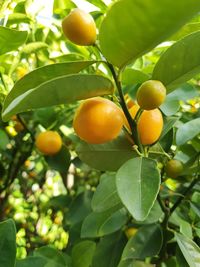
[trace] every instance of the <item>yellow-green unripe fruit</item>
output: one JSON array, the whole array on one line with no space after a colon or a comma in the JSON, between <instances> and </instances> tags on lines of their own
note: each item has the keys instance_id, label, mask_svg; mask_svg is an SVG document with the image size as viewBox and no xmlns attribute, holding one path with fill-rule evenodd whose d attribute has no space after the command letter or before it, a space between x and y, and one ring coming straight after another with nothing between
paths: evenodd
<instances>
[{"instance_id":1,"label":"yellow-green unripe fruit","mask_svg":"<svg viewBox=\"0 0 200 267\"><path fill-rule=\"evenodd\" d=\"M145 82L139 87L139 88L137 92L137 100L138 104L142 109L147 110L151 110L157 108L165 101L166 95L166 89L164 85L159 81L155 80L149 80Z\"/></svg>"}]
</instances>

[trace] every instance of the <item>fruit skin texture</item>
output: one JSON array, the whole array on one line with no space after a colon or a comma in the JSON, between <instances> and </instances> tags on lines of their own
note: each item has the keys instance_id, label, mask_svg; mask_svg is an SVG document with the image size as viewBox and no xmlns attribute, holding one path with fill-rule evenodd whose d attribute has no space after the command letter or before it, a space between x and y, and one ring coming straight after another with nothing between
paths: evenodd
<instances>
[{"instance_id":1,"label":"fruit skin texture","mask_svg":"<svg viewBox=\"0 0 200 267\"><path fill-rule=\"evenodd\" d=\"M57 132L53 131L47 131L39 133L37 137L36 138L36 146L40 152L41 152L46 155L53 155L57 153L58 153L62 146L62 140L60 136Z\"/></svg>"},{"instance_id":2,"label":"fruit skin texture","mask_svg":"<svg viewBox=\"0 0 200 267\"><path fill-rule=\"evenodd\" d=\"M163 121L162 114L159 109L152 109L154 110L145 111L141 114L137 127L140 139L140 142L144 145L150 145L156 142L159 138L161 134L163 127ZM139 105L134 105L129 111L133 119L134 117L135 119L136 114L139 109ZM129 128L128 122L126 120L125 124L127 128L128 127Z\"/></svg>"},{"instance_id":3,"label":"fruit skin texture","mask_svg":"<svg viewBox=\"0 0 200 267\"><path fill-rule=\"evenodd\" d=\"M177 178L181 173L183 169L183 165L182 164L179 160L173 159L171 160L169 160L166 165L165 169L167 176L171 177L172 178Z\"/></svg>"},{"instance_id":4,"label":"fruit skin texture","mask_svg":"<svg viewBox=\"0 0 200 267\"><path fill-rule=\"evenodd\" d=\"M139 87L139 88L137 92L137 100L138 104L142 109L147 110L151 110L159 107L164 101L166 97L166 89L164 85L159 81L155 80L149 80L145 82Z\"/></svg>"},{"instance_id":5,"label":"fruit skin texture","mask_svg":"<svg viewBox=\"0 0 200 267\"><path fill-rule=\"evenodd\" d=\"M63 19L62 24L62 28L65 35L70 41L78 45L83 45L83 46L87 45L91 45L95 43L96 39L96 26L94 21L91 15L85 12L78 8L76 8L66 17Z\"/></svg>"},{"instance_id":6,"label":"fruit skin texture","mask_svg":"<svg viewBox=\"0 0 200 267\"><path fill-rule=\"evenodd\" d=\"M88 143L93 144L101 144L112 140L116 138L119 134L123 126L124 121L124 117L123 113L119 107L111 101L104 98L98 97L94 97L83 101L76 111L73 122L73 126L76 133L80 138Z\"/></svg>"}]
</instances>

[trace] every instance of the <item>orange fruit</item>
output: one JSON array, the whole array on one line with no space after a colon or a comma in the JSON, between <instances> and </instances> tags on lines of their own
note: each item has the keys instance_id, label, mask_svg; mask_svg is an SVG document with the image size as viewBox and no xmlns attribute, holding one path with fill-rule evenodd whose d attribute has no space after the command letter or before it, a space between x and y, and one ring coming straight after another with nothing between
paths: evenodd
<instances>
[{"instance_id":1,"label":"orange fruit","mask_svg":"<svg viewBox=\"0 0 200 267\"><path fill-rule=\"evenodd\" d=\"M159 109L155 109L147 111L143 111L138 122L137 129L139 134L140 140L140 142L144 145L149 145L155 143L159 138L161 134L163 127L163 121L162 114ZM133 119L134 117L135 119L136 114L139 109L139 105L134 105L129 111ZM130 128L126 119L125 122L126 127L130 129Z\"/></svg>"},{"instance_id":2,"label":"orange fruit","mask_svg":"<svg viewBox=\"0 0 200 267\"><path fill-rule=\"evenodd\" d=\"M129 110L133 105L135 105L135 103L133 99L127 94L126 93L125 98L126 104Z\"/></svg>"},{"instance_id":3,"label":"orange fruit","mask_svg":"<svg viewBox=\"0 0 200 267\"><path fill-rule=\"evenodd\" d=\"M124 117L123 113L119 107L111 101L104 98L98 97L93 97L95 98L88 99L82 102L75 114L73 122L73 126L76 133L80 138L88 143L95 144L101 144L112 140L116 138L119 134L123 126L124 121Z\"/></svg>"},{"instance_id":4,"label":"orange fruit","mask_svg":"<svg viewBox=\"0 0 200 267\"><path fill-rule=\"evenodd\" d=\"M174 159L170 160L169 160L166 165L165 169L167 176L172 177L170 178L175 178L179 176L181 173L183 169L183 165L182 165L181 161Z\"/></svg>"},{"instance_id":5,"label":"orange fruit","mask_svg":"<svg viewBox=\"0 0 200 267\"><path fill-rule=\"evenodd\" d=\"M16 121L14 127L15 130L17 130L15 131L19 133L20 132L24 130L24 126L23 125L20 121Z\"/></svg>"},{"instance_id":6,"label":"orange fruit","mask_svg":"<svg viewBox=\"0 0 200 267\"><path fill-rule=\"evenodd\" d=\"M47 131L39 133L37 137L36 138L36 146L40 152L41 152L46 155L51 155L55 154L59 152L62 146L62 140L60 136L57 132L53 131Z\"/></svg>"},{"instance_id":7,"label":"orange fruit","mask_svg":"<svg viewBox=\"0 0 200 267\"><path fill-rule=\"evenodd\" d=\"M91 45L95 43L96 39L96 26L92 16L78 8L76 8L66 17L63 19L62 24L62 28L65 35L70 41L78 45Z\"/></svg>"},{"instance_id":8,"label":"orange fruit","mask_svg":"<svg viewBox=\"0 0 200 267\"><path fill-rule=\"evenodd\" d=\"M137 96L136 96L138 104L142 109L147 110L151 110L159 107L164 101L166 97L166 89L164 85L159 81L155 80L147 80L149 81L145 81L139 88L137 92Z\"/></svg>"}]
</instances>

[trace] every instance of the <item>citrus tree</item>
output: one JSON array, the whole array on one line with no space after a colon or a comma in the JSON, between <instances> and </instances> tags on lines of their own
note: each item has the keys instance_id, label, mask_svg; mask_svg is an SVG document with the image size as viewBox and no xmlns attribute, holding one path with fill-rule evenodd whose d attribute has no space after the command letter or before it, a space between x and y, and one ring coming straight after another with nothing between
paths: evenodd
<instances>
[{"instance_id":1,"label":"citrus tree","mask_svg":"<svg viewBox=\"0 0 200 267\"><path fill-rule=\"evenodd\" d=\"M33 1L4 1L1 5L2 16L0 30L1 115L0 130L0 203L1 207L0 240L0 265L6 267L49 266L64 267L118 267L185 266L196 267L200 266L200 205L200 119L199 115L200 31L200 5L198 0L183 1L161 0L125 0L113 1L109 7L101 0L90 1L96 9L90 14L77 7L72 1L55 1L50 26L41 25L37 20L39 9L33 13Z\"/></svg>"}]
</instances>

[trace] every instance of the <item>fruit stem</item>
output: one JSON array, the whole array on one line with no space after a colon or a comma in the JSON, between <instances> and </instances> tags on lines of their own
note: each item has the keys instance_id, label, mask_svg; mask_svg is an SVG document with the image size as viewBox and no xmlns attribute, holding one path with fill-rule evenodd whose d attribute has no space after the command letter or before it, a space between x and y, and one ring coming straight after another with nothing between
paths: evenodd
<instances>
[{"instance_id":1,"label":"fruit stem","mask_svg":"<svg viewBox=\"0 0 200 267\"><path fill-rule=\"evenodd\" d=\"M121 77L122 67L119 71L118 75L117 75L113 65L110 63L105 59L105 63L106 63L111 72L117 88L120 99L120 104L122 108L127 120L131 130L131 135L134 142L138 147L140 153L144 154L144 149L140 141L139 136L137 129L137 123L135 119L132 119L125 101L122 89L121 80L120 75ZM102 56L101 50L95 42L94 46L100 53ZM138 116L138 120L139 118L142 112L143 111L139 110Z\"/></svg>"}]
</instances>

